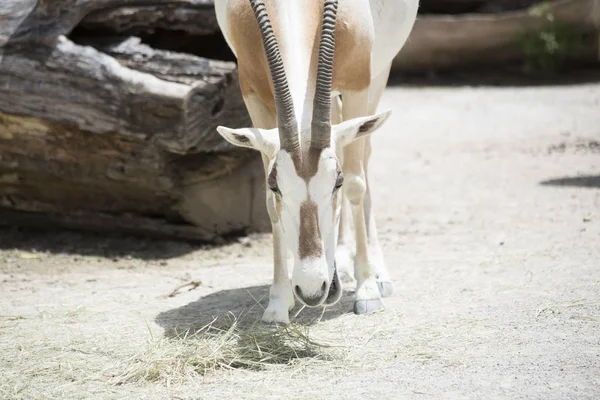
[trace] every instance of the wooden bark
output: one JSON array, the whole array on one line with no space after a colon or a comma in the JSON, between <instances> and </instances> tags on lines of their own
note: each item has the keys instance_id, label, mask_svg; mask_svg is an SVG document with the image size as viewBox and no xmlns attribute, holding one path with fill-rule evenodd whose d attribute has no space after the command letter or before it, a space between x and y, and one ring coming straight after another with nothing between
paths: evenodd
<instances>
[{"instance_id":1,"label":"wooden bark","mask_svg":"<svg viewBox=\"0 0 600 400\"><path fill-rule=\"evenodd\" d=\"M135 12L139 11L153 20L148 24L151 29L154 22L157 27L165 26L170 20L176 25L180 24L190 27L196 17L210 14L213 6L213 0L170 0L166 1L132 0L5 0L0 3L0 46L5 43L30 43L34 42L52 44L62 35L66 35L74 29L85 17L90 16L90 23L100 20L106 20L106 13L115 17L115 21L110 22L115 27L122 26L124 20L128 20L125 25L135 23L136 17ZM197 22L213 21L209 23L207 29L214 29L214 21L210 17ZM122 9L114 14L109 14L117 9Z\"/></svg>"},{"instance_id":2,"label":"wooden bark","mask_svg":"<svg viewBox=\"0 0 600 400\"><path fill-rule=\"evenodd\" d=\"M82 28L109 30L113 32L137 35L144 33L151 33L158 29L170 31L182 31L194 35L209 35L220 32L213 6L213 1L182 0L160 4L138 5L123 7L123 6L95 11L84 17L80 24Z\"/></svg>"},{"instance_id":3,"label":"wooden bark","mask_svg":"<svg viewBox=\"0 0 600 400\"><path fill-rule=\"evenodd\" d=\"M72 124L85 131L101 134L116 133L157 143L170 152L185 154L190 152L230 150L230 146L216 134L215 128L219 125L248 125L249 119L240 95L236 75L235 64L204 59L194 56L154 50L139 43L136 39L95 44L105 52L86 46L77 45L62 36L55 47L27 45L5 47L0 66L0 109L6 113L32 116L60 123Z\"/></svg>"}]
</instances>

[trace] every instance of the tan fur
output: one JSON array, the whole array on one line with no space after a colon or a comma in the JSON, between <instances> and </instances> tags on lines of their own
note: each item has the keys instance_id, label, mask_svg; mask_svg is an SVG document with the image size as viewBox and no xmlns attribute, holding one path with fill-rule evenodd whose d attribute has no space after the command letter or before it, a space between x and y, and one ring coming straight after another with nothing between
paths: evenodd
<instances>
[{"instance_id":1,"label":"tan fur","mask_svg":"<svg viewBox=\"0 0 600 400\"><path fill-rule=\"evenodd\" d=\"M318 148L309 147L308 150L303 153L300 149L298 149L290 154L297 174L301 178L308 184L311 178L317 174L319 161L321 154L322 149Z\"/></svg>"},{"instance_id":2,"label":"tan fur","mask_svg":"<svg viewBox=\"0 0 600 400\"><path fill-rule=\"evenodd\" d=\"M339 8L336 25L335 36L335 43L334 66L332 86L333 90L359 91L368 87L371 80L370 63L372 40L365 32L353 28L358 24L357 20L360 16L353 15L350 11L343 7L344 2L342 1Z\"/></svg>"},{"instance_id":3,"label":"tan fur","mask_svg":"<svg viewBox=\"0 0 600 400\"><path fill-rule=\"evenodd\" d=\"M229 4L227 17L230 37L237 54L241 92L245 96L254 93L275 113L272 83L261 37L249 0L232 0ZM352 14L341 1L339 7L336 28L336 40L332 89L358 91L368 87L371 77L370 67L371 39L366 32L354 29L360 17ZM306 26L307 37L303 38L307 51L311 58L309 79L314 80L316 76L317 60L323 8L323 0L305 0L303 7L304 12L297 17L303 19L297 22ZM265 0L266 6L276 38L281 37L278 21L276 2ZM286 60L286 50L279 39L281 55Z\"/></svg>"},{"instance_id":4,"label":"tan fur","mask_svg":"<svg viewBox=\"0 0 600 400\"><path fill-rule=\"evenodd\" d=\"M262 102L268 106L272 113L276 113L273 97L273 91L270 73L259 28L249 1L245 0L230 1L227 15L230 37L238 57L238 68L240 87L243 95L246 96L252 93L256 94ZM268 4L272 2L266 0L266 5L276 38L279 32L275 9Z\"/></svg>"}]
</instances>

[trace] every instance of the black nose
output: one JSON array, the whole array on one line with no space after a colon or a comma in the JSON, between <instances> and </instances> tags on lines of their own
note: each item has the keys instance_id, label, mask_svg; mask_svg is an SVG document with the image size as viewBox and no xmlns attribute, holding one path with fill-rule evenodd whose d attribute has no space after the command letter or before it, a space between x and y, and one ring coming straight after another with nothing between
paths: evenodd
<instances>
[{"instance_id":1,"label":"black nose","mask_svg":"<svg viewBox=\"0 0 600 400\"><path fill-rule=\"evenodd\" d=\"M294 289L296 296L301 300L308 306L312 307L317 306L323 302L328 293L327 288L327 283L328 282L324 281L321 287L321 292L317 294L314 294L310 296L305 296L300 288L297 284Z\"/></svg>"}]
</instances>

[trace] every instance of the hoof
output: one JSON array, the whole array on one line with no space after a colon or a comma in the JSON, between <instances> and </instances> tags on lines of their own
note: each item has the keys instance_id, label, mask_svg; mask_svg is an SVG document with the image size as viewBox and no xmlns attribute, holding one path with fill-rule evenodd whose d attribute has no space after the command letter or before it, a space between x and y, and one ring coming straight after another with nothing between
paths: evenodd
<instances>
[{"instance_id":1,"label":"hoof","mask_svg":"<svg viewBox=\"0 0 600 400\"><path fill-rule=\"evenodd\" d=\"M277 324L286 325L290 322L289 313L294 306L294 296L291 290L291 286L288 284L281 284L277 285L275 284L271 286L269 293L269 303L262 316L262 322L268 324Z\"/></svg>"},{"instance_id":2,"label":"hoof","mask_svg":"<svg viewBox=\"0 0 600 400\"><path fill-rule=\"evenodd\" d=\"M393 287L391 282L387 281L377 281L378 288L382 298L388 297L392 295L393 291Z\"/></svg>"},{"instance_id":3,"label":"hoof","mask_svg":"<svg viewBox=\"0 0 600 400\"><path fill-rule=\"evenodd\" d=\"M278 322L274 322L276 321L269 322L262 320L261 321L261 325L265 328L269 330L275 330L281 327L284 327L288 325L290 323Z\"/></svg>"},{"instance_id":4,"label":"hoof","mask_svg":"<svg viewBox=\"0 0 600 400\"><path fill-rule=\"evenodd\" d=\"M289 312L285 309L278 309L275 307L268 306L261 319L261 322L266 325L287 325L290 321L289 316Z\"/></svg>"},{"instance_id":5,"label":"hoof","mask_svg":"<svg viewBox=\"0 0 600 400\"><path fill-rule=\"evenodd\" d=\"M369 300L356 300L354 304L354 314L369 314L377 312L382 310L385 308L382 299L371 299Z\"/></svg>"}]
</instances>

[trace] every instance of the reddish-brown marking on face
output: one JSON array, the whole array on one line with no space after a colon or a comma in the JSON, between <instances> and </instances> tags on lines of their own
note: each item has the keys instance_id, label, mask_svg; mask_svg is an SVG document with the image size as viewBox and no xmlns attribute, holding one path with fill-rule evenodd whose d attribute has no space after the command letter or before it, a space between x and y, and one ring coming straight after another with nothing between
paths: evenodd
<instances>
[{"instance_id":1,"label":"reddish-brown marking on face","mask_svg":"<svg viewBox=\"0 0 600 400\"><path fill-rule=\"evenodd\" d=\"M318 170L319 162L322 153L322 149L320 148L309 147L307 151L303 152L299 148L290 153L296 172L305 182L307 186L311 178L315 176Z\"/></svg>"},{"instance_id":2,"label":"reddish-brown marking on face","mask_svg":"<svg viewBox=\"0 0 600 400\"><path fill-rule=\"evenodd\" d=\"M299 247L298 250L300 259L313 258L317 258L321 257L322 253L321 237L318 219L318 209L316 204L310 200L306 200L301 204L300 211Z\"/></svg>"}]
</instances>

